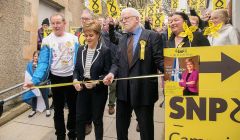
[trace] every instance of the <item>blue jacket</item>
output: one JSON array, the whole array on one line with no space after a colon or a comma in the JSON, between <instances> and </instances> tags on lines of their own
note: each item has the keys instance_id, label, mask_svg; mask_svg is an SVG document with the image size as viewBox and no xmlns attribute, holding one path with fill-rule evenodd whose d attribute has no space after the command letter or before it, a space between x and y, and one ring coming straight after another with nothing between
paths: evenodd
<instances>
[{"instance_id":1,"label":"blue jacket","mask_svg":"<svg viewBox=\"0 0 240 140\"><path fill-rule=\"evenodd\" d=\"M32 81L34 85L38 85L42 82L48 79L49 74L51 65L52 63L52 48L48 47L50 46L46 44L43 44L41 48L38 60L38 64L37 68L34 73L32 79ZM79 46L79 44L77 43L75 43L74 48L74 65L76 62L76 57Z\"/></svg>"}]
</instances>

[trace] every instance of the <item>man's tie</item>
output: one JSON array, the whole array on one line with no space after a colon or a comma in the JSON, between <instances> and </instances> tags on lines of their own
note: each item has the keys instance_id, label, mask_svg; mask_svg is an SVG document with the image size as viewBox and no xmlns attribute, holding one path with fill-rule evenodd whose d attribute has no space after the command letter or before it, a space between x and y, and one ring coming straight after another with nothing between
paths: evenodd
<instances>
[{"instance_id":1,"label":"man's tie","mask_svg":"<svg viewBox=\"0 0 240 140\"><path fill-rule=\"evenodd\" d=\"M133 34L131 33L127 34L129 35L128 38L129 41L128 42L127 54L128 56L128 64L130 65L132 61L133 57L133 42L134 38L133 40Z\"/></svg>"}]
</instances>

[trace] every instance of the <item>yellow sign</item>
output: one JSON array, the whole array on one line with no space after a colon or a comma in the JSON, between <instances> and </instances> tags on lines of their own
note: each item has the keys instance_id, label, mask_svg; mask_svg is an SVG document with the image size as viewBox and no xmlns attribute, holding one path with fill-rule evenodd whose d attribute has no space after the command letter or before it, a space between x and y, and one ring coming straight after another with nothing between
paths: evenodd
<instances>
[{"instance_id":1,"label":"yellow sign","mask_svg":"<svg viewBox=\"0 0 240 140\"><path fill-rule=\"evenodd\" d=\"M43 38L47 37L50 33L51 35L52 29L50 28L46 29L43 31Z\"/></svg>"},{"instance_id":2,"label":"yellow sign","mask_svg":"<svg viewBox=\"0 0 240 140\"><path fill-rule=\"evenodd\" d=\"M171 8L173 9L177 9L179 6L179 0L171 0Z\"/></svg>"},{"instance_id":3,"label":"yellow sign","mask_svg":"<svg viewBox=\"0 0 240 140\"><path fill-rule=\"evenodd\" d=\"M165 100L166 104L165 111L165 139L168 140L227 140L239 140L240 136L238 130L240 130L240 90L239 86L240 80L240 46L220 46L216 47L172 48L164 49L164 62L165 94Z\"/></svg>"},{"instance_id":4,"label":"yellow sign","mask_svg":"<svg viewBox=\"0 0 240 140\"><path fill-rule=\"evenodd\" d=\"M70 27L70 33L71 33L77 36L79 41L79 43L81 46L85 44L85 38L83 34L82 29L81 27Z\"/></svg>"},{"instance_id":5,"label":"yellow sign","mask_svg":"<svg viewBox=\"0 0 240 140\"><path fill-rule=\"evenodd\" d=\"M88 8L96 14L100 15L101 13L102 15L102 9L101 0L89 0L90 4L89 2L89 7Z\"/></svg>"},{"instance_id":6,"label":"yellow sign","mask_svg":"<svg viewBox=\"0 0 240 140\"><path fill-rule=\"evenodd\" d=\"M226 9L227 6L226 1L227 0L214 0L212 1L213 9L213 10L220 9Z\"/></svg>"},{"instance_id":7,"label":"yellow sign","mask_svg":"<svg viewBox=\"0 0 240 140\"><path fill-rule=\"evenodd\" d=\"M146 16L148 17L152 17L154 14L154 6L155 5L151 4L147 6Z\"/></svg>"},{"instance_id":8,"label":"yellow sign","mask_svg":"<svg viewBox=\"0 0 240 140\"><path fill-rule=\"evenodd\" d=\"M108 15L114 18L116 18L120 16L120 11L116 0L107 0L107 3Z\"/></svg>"},{"instance_id":9,"label":"yellow sign","mask_svg":"<svg viewBox=\"0 0 240 140\"><path fill-rule=\"evenodd\" d=\"M136 9L138 10L140 14L141 22L144 22L145 20L145 9Z\"/></svg>"}]
</instances>

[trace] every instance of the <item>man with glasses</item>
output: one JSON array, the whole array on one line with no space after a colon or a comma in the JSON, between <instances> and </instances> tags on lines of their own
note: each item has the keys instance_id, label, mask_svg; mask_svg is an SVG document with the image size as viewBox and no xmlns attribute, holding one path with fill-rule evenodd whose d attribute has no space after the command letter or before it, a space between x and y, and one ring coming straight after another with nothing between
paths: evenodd
<instances>
[{"instance_id":1,"label":"man with glasses","mask_svg":"<svg viewBox=\"0 0 240 140\"><path fill-rule=\"evenodd\" d=\"M136 9L128 7L122 10L121 17L121 21L123 26L126 33L120 38L119 43L118 50L116 54L116 57L112 65L109 74L104 78L104 82L107 86L113 81L114 77L121 78L139 76L158 74L158 70L163 71L163 52L162 41L160 35L152 31L143 29L140 23L140 14ZM117 82L117 103L116 120L117 134L118 140L128 140L128 129L130 124L132 111L134 110L138 120L140 131L141 140L154 140L154 127L153 118L154 104L158 99L158 78L156 77L154 78L139 79L125 80L121 80Z\"/></svg>"}]
</instances>

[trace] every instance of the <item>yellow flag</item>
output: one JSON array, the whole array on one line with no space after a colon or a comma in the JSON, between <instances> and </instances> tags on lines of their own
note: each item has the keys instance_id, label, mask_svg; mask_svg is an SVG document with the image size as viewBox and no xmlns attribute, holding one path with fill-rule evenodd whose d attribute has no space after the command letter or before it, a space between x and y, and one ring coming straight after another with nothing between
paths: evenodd
<instances>
[{"instance_id":1,"label":"yellow flag","mask_svg":"<svg viewBox=\"0 0 240 140\"><path fill-rule=\"evenodd\" d=\"M191 0L189 1L190 3L190 7L191 7L196 10L198 9L198 0Z\"/></svg>"},{"instance_id":2,"label":"yellow flag","mask_svg":"<svg viewBox=\"0 0 240 140\"><path fill-rule=\"evenodd\" d=\"M226 9L227 6L226 1L227 0L212 0L213 10L220 9Z\"/></svg>"},{"instance_id":3,"label":"yellow flag","mask_svg":"<svg viewBox=\"0 0 240 140\"><path fill-rule=\"evenodd\" d=\"M52 31L52 29L48 28L49 29L45 29L43 32L43 38L47 37Z\"/></svg>"},{"instance_id":4,"label":"yellow flag","mask_svg":"<svg viewBox=\"0 0 240 140\"><path fill-rule=\"evenodd\" d=\"M173 9L177 9L179 6L179 0L171 0L171 8Z\"/></svg>"},{"instance_id":5,"label":"yellow flag","mask_svg":"<svg viewBox=\"0 0 240 140\"><path fill-rule=\"evenodd\" d=\"M108 15L114 18L115 19L120 16L120 9L119 8L116 0L107 0L107 3Z\"/></svg>"},{"instance_id":6,"label":"yellow flag","mask_svg":"<svg viewBox=\"0 0 240 140\"><path fill-rule=\"evenodd\" d=\"M136 9L138 10L140 14L141 22L145 21L145 9Z\"/></svg>"},{"instance_id":7,"label":"yellow flag","mask_svg":"<svg viewBox=\"0 0 240 140\"><path fill-rule=\"evenodd\" d=\"M206 7L206 0L198 0L198 9L205 9Z\"/></svg>"},{"instance_id":8,"label":"yellow flag","mask_svg":"<svg viewBox=\"0 0 240 140\"><path fill-rule=\"evenodd\" d=\"M154 14L154 6L155 5L151 4L147 6L147 10L146 15L148 17L152 17Z\"/></svg>"},{"instance_id":9,"label":"yellow flag","mask_svg":"<svg viewBox=\"0 0 240 140\"><path fill-rule=\"evenodd\" d=\"M102 9L101 0L89 0L89 7L88 8L96 14L100 15L101 13L102 15Z\"/></svg>"},{"instance_id":10,"label":"yellow flag","mask_svg":"<svg viewBox=\"0 0 240 140\"><path fill-rule=\"evenodd\" d=\"M153 20L153 26L154 28L161 27L162 23L161 18L162 13L156 13L155 15L154 13Z\"/></svg>"}]
</instances>

